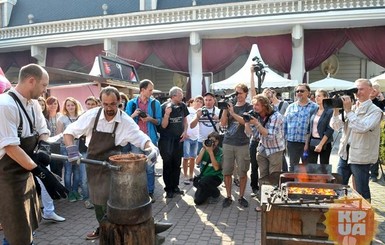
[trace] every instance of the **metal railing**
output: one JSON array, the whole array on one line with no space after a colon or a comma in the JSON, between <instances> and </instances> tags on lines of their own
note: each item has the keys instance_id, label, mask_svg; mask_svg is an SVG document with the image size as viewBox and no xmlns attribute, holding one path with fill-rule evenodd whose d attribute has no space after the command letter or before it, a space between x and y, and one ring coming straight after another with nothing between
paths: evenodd
<instances>
[{"instance_id":1,"label":"metal railing","mask_svg":"<svg viewBox=\"0 0 385 245\"><path fill-rule=\"evenodd\" d=\"M34 23L21 26L5 28L0 29L0 40L3 40L35 36L50 35L108 29L134 27L140 26L188 22L218 20L222 20L234 18L242 18L275 15L281 15L342 10L354 10L376 8L385 8L385 0L261 0L263 1L238 2L223 4L199 6L194 6L183 8L150 11L113 15L106 15L95 17L57 21L42 23Z\"/></svg>"}]
</instances>

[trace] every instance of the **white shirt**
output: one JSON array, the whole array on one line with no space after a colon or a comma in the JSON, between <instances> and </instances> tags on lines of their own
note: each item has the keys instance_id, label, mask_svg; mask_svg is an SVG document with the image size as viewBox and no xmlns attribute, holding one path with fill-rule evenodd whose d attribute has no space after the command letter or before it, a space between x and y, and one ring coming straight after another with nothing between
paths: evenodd
<instances>
[{"instance_id":1,"label":"white shirt","mask_svg":"<svg viewBox=\"0 0 385 245\"><path fill-rule=\"evenodd\" d=\"M32 136L28 120L25 114L14 99L10 95L6 94L0 94L0 99L0 160L5 154L5 147L9 145L20 145L20 138L18 137L17 130L20 123L20 117L19 110L22 117L23 127L21 137L25 138L26 137ZM28 115L35 127L36 131L39 135L46 134L50 133L47 127L46 120L43 114L40 106L37 100L29 100L29 101L25 98L13 88L9 89L17 96L26 110Z\"/></svg>"},{"instance_id":2,"label":"white shirt","mask_svg":"<svg viewBox=\"0 0 385 245\"><path fill-rule=\"evenodd\" d=\"M199 120L199 135L198 140L199 142L203 142L211 132L215 131L211 123L208 119L207 117L202 116ZM216 125L217 127L218 121L213 119L213 114L219 117L220 110L218 107L214 107L210 109L207 109L210 114L211 119L212 118L214 125ZM214 110L214 114L213 112Z\"/></svg>"},{"instance_id":3,"label":"white shirt","mask_svg":"<svg viewBox=\"0 0 385 245\"><path fill-rule=\"evenodd\" d=\"M151 141L149 137L140 130L139 127L132 118L125 113L119 110L115 117L109 122L105 119L104 113L104 109L102 109L96 129L96 130L101 132L112 133L115 126L115 122L119 123L115 132L115 145L125 146L128 142L143 150L145 145L147 141ZM78 118L79 119L68 126L63 133L73 135L76 139L83 135L87 136L86 137L86 146L88 146L92 135L92 131L96 117L100 107L96 107L87 111ZM104 142L100 142L101 144Z\"/></svg>"},{"instance_id":4,"label":"white shirt","mask_svg":"<svg viewBox=\"0 0 385 245\"><path fill-rule=\"evenodd\" d=\"M197 111L192 107L188 107L189 115L185 118L187 118L188 125L187 134L189 139L194 140L194 141L198 139L199 133L199 124L195 127L194 128L190 128L191 121L194 119Z\"/></svg>"}]
</instances>

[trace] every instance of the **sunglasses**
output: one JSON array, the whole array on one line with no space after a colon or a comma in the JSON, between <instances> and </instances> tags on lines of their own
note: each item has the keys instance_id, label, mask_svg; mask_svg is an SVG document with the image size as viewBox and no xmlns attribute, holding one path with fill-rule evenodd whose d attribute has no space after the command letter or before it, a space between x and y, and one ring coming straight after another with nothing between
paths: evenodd
<instances>
[{"instance_id":1,"label":"sunglasses","mask_svg":"<svg viewBox=\"0 0 385 245\"><path fill-rule=\"evenodd\" d=\"M297 90L294 92L299 93L303 93L307 90Z\"/></svg>"}]
</instances>

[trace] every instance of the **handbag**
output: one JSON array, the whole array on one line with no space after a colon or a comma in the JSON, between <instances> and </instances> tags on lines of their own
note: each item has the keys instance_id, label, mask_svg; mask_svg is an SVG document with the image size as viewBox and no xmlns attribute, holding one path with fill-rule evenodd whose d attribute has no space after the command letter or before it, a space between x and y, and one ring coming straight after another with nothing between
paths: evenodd
<instances>
[{"instance_id":1,"label":"handbag","mask_svg":"<svg viewBox=\"0 0 385 245\"><path fill-rule=\"evenodd\" d=\"M314 147L314 148L318 145L320 144L321 140L320 138L311 138L310 141L310 146ZM325 143L322 148L322 150L325 150L326 148L327 143Z\"/></svg>"}]
</instances>

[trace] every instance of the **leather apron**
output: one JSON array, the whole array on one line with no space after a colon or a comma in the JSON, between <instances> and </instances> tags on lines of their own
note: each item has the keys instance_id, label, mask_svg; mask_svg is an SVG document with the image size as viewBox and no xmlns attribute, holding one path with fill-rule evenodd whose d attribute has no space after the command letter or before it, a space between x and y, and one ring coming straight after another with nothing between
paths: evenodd
<instances>
[{"instance_id":1,"label":"leather apron","mask_svg":"<svg viewBox=\"0 0 385 245\"><path fill-rule=\"evenodd\" d=\"M27 170L22 167L7 155L5 155L0 161L0 188L1 192L0 203L0 222L4 228L4 235L9 243L12 245L28 245L32 243L32 232L38 228L38 224L41 219L40 205L36 190L36 187L33 179L33 175ZM21 143L20 147L29 155L31 156L39 138L36 136L30 136L32 137L20 138Z\"/></svg>"},{"instance_id":2,"label":"leather apron","mask_svg":"<svg viewBox=\"0 0 385 245\"><path fill-rule=\"evenodd\" d=\"M119 122L115 122L114 128L112 133L100 132L96 130L99 119L102 109L101 107L98 112L95 121L91 138L88 147L87 158L95 160L104 161L108 160L109 156L119 154L121 154L121 146L115 146L115 132ZM107 167L103 166L93 165L87 164L86 167L88 182L89 190L89 194L91 202L96 205L106 205L109 197L110 187L111 172Z\"/></svg>"}]
</instances>

